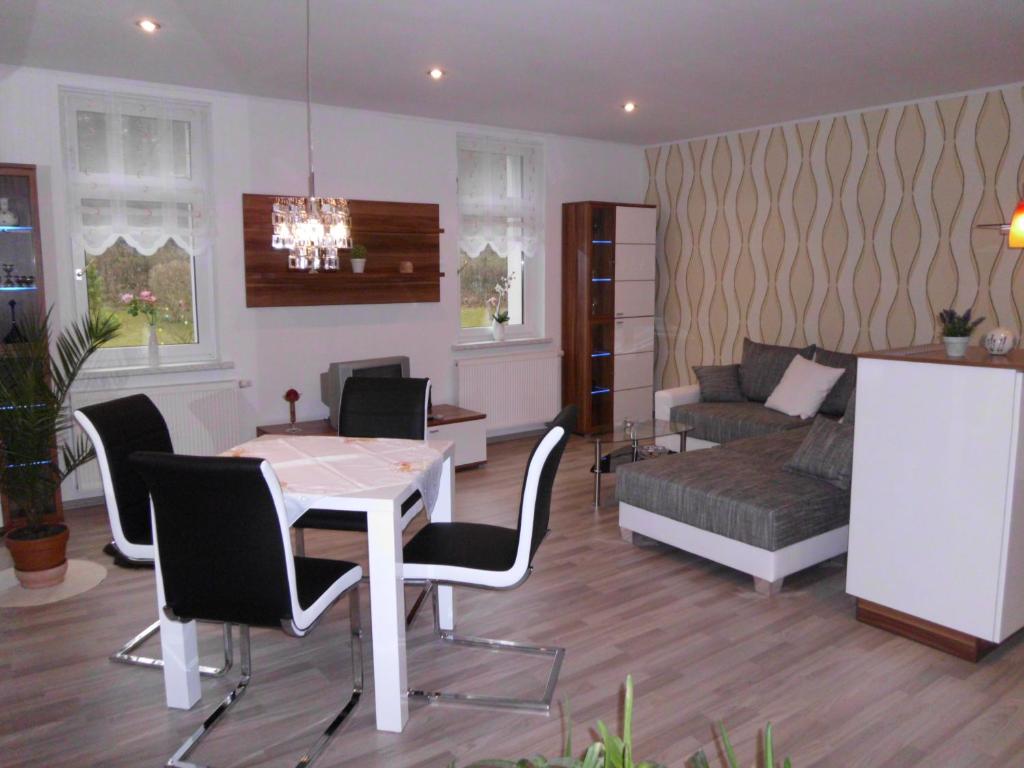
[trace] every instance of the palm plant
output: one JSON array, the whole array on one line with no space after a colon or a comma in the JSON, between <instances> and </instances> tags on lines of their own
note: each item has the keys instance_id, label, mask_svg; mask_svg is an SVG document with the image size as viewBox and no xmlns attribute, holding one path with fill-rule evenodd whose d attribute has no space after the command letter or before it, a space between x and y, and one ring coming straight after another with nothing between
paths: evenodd
<instances>
[{"instance_id":1,"label":"palm plant","mask_svg":"<svg viewBox=\"0 0 1024 768\"><path fill-rule=\"evenodd\" d=\"M28 316L20 325L23 341L0 346L0 489L10 501L13 509L25 517L26 527L21 533L23 538L43 537L49 533L42 519L52 504L56 489L67 476L94 457L92 446L83 434L61 443L58 461L51 460L57 436L70 430L71 418L65 404L71 388L86 362L99 348L117 335L120 322L112 315L90 315L70 324L58 334L54 341L51 337L51 312L42 315Z\"/></svg>"}]
</instances>

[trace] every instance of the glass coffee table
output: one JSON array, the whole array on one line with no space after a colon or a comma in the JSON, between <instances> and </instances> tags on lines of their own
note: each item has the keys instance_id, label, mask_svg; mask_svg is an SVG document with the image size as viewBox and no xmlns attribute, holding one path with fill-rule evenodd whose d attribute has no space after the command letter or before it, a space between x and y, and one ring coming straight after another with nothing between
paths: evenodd
<instances>
[{"instance_id":1,"label":"glass coffee table","mask_svg":"<svg viewBox=\"0 0 1024 768\"><path fill-rule=\"evenodd\" d=\"M594 509L600 508L602 475L614 473L617 466L666 455L675 452L661 446L640 446L641 441L678 434L680 443L680 452L685 451L687 434L694 426L681 421L657 419L639 422L625 422L612 431L591 435L590 439L594 446L594 464L591 470L594 475ZM601 453L604 447L625 442L627 445L607 453Z\"/></svg>"}]
</instances>

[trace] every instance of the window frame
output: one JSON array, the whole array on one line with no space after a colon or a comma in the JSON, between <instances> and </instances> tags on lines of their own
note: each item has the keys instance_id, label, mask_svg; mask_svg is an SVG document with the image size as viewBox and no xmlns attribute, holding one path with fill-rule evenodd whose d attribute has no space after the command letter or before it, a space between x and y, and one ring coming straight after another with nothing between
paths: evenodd
<instances>
[{"instance_id":1,"label":"window frame","mask_svg":"<svg viewBox=\"0 0 1024 768\"><path fill-rule=\"evenodd\" d=\"M101 91L63 86L59 89L61 124L61 138L68 198L67 222L70 275L61 275L71 284L70 303L77 318L89 312L88 287L86 275L87 254L85 249L76 246L75 235L78 226L75 221L80 199L87 199L76 193L78 137L70 134L69 125L77 123L77 113L83 110L79 103L86 98L117 104L117 114L153 116L135 108L146 104L164 119L189 122L189 183L179 186L203 198L207 214L213 209L211 103L122 92ZM215 234L211 215L207 215L204 233L193 240L187 251L191 251L194 314L197 343L160 345L160 364L173 364L214 362L219 360L214 283ZM144 345L100 348L87 364L88 369L149 367L148 348ZM144 200L147 185L143 176L137 184L123 184L124 173L95 174L97 180L121 190L121 196L130 199L134 191ZM179 203L190 203L184 194Z\"/></svg>"},{"instance_id":2,"label":"window frame","mask_svg":"<svg viewBox=\"0 0 1024 768\"><path fill-rule=\"evenodd\" d=\"M461 247L463 223L462 199L459 193L458 153L463 149L474 149L504 154L514 154L533 164L533 172L537 175L536 193L531 206L535 225L533 229L534 253L523 255L518 290L522 291L522 322L518 325L506 324L505 340L539 339L543 334L545 323L545 226L544 215L545 193L545 160L542 142L516 138L507 138L491 134L474 134L461 132L456 135L456 192L458 215L457 245L456 250L457 264L461 265ZM494 339L489 325L463 329L461 322L462 281L457 266L457 305L459 310L456 314L458 343L482 342Z\"/></svg>"}]
</instances>

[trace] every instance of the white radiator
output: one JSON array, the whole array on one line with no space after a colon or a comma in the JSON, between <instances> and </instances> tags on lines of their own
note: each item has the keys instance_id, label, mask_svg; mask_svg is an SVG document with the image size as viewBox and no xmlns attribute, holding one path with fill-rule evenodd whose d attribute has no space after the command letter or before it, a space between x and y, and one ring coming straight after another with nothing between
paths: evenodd
<instances>
[{"instance_id":1,"label":"white radiator","mask_svg":"<svg viewBox=\"0 0 1024 768\"><path fill-rule=\"evenodd\" d=\"M142 393L150 397L161 412L168 425L175 452L198 455L213 455L241 442L238 381L232 380L197 384L75 392L71 396L71 410L117 398ZM75 497L82 498L102 495L102 487L97 465L94 460L75 472Z\"/></svg>"},{"instance_id":2,"label":"white radiator","mask_svg":"<svg viewBox=\"0 0 1024 768\"><path fill-rule=\"evenodd\" d=\"M556 415L560 406L561 352L550 352L462 359L456 362L458 374L458 400L459 406L487 413L487 434L501 434L541 427Z\"/></svg>"}]
</instances>

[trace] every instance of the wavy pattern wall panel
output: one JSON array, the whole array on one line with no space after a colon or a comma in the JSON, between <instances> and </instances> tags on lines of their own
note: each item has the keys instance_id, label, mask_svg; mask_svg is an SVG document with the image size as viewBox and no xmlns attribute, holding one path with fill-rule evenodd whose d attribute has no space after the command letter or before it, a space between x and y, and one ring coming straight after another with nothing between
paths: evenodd
<instances>
[{"instance_id":1,"label":"wavy pattern wall panel","mask_svg":"<svg viewBox=\"0 0 1024 768\"><path fill-rule=\"evenodd\" d=\"M988 318L981 331L998 324L1024 331L1024 273L1021 250L1007 250L1004 236L974 227L976 223L1004 221L1015 205L1024 176L1024 85L997 89L648 148L646 154L649 181L645 202L659 206L658 238L656 383L665 388L693 381L692 366L739 361L744 336L772 344L816 343L831 349L860 351L936 341L935 313L952 302L960 311L970 306Z\"/></svg>"}]
</instances>

